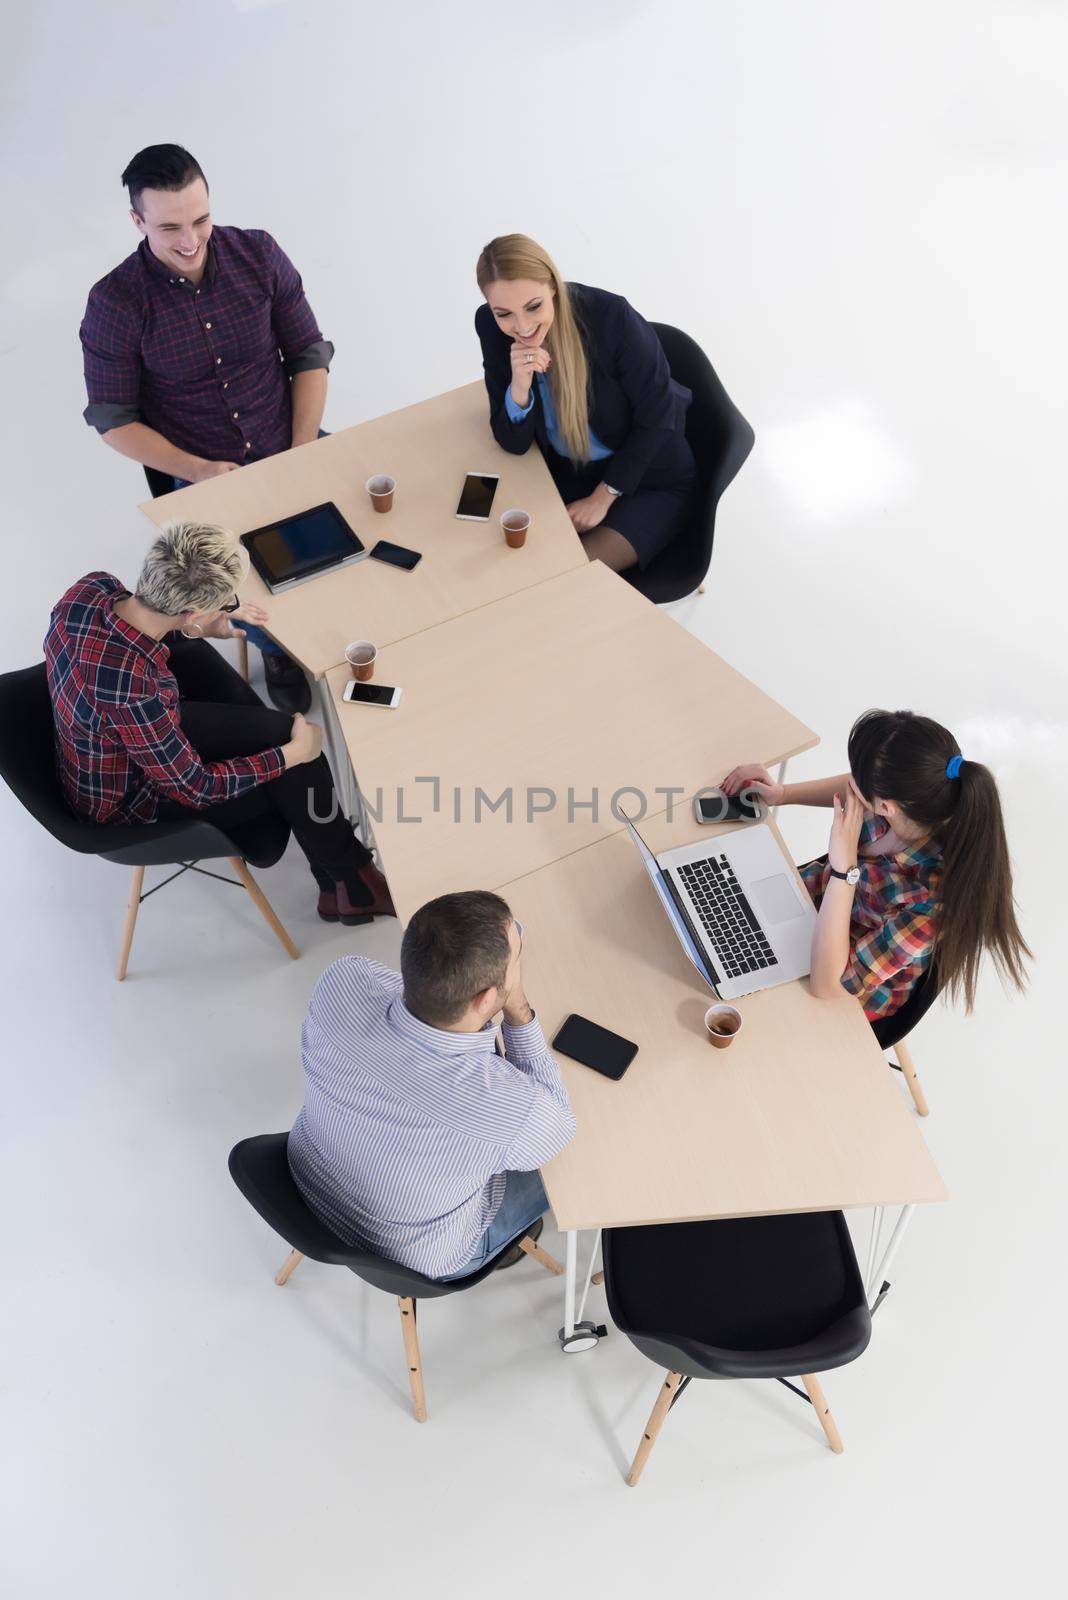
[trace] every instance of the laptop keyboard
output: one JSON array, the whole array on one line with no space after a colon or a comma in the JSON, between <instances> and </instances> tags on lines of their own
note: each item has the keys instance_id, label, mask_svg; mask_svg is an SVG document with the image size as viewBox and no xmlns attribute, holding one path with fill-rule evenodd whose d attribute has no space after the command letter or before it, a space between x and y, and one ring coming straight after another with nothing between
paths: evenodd
<instances>
[{"instance_id":1,"label":"laptop keyboard","mask_svg":"<svg viewBox=\"0 0 1068 1600\"><path fill-rule=\"evenodd\" d=\"M725 970L725 976L735 978L775 966L777 960L752 909L737 880L726 855L680 865L677 871L688 892L692 904Z\"/></svg>"}]
</instances>

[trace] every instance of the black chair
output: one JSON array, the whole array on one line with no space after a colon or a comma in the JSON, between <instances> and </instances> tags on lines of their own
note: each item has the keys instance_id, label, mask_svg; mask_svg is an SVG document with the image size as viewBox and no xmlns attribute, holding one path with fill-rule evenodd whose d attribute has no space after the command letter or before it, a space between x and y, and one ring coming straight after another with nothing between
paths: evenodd
<instances>
[{"instance_id":1,"label":"black chair","mask_svg":"<svg viewBox=\"0 0 1068 1600\"><path fill-rule=\"evenodd\" d=\"M668 1411L693 1378L775 1378L813 1404L832 1450L841 1454L842 1442L815 1374L850 1362L862 1353L870 1340L871 1320L851 1239L841 1211L604 1230L602 1237L604 1272L610 1313L617 1326L646 1357L669 1369L627 1477L629 1486L636 1485ZM801 1373L804 1390L785 1380Z\"/></svg>"},{"instance_id":2,"label":"black chair","mask_svg":"<svg viewBox=\"0 0 1068 1600\"><path fill-rule=\"evenodd\" d=\"M718 502L753 448L754 430L729 398L706 355L689 335L667 324L652 323L663 347L673 377L692 391L693 399L687 414L685 432L697 462L698 486L687 520L665 550L641 573L636 567L622 575L642 593L657 604L681 598L702 586L711 560Z\"/></svg>"},{"instance_id":3,"label":"black chair","mask_svg":"<svg viewBox=\"0 0 1068 1600\"><path fill-rule=\"evenodd\" d=\"M310 1212L292 1177L287 1158L288 1133L250 1137L237 1144L229 1155L229 1171L238 1188L256 1212L291 1245L290 1253L274 1280L283 1287L304 1256L323 1263L347 1267L360 1279L398 1299L414 1415L419 1423L428 1420L416 1321L417 1300L442 1297L471 1289L496 1269L505 1254L516 1246L556 1276L563 1272L563 1267L526 1234L511 1242L475 1272L459 1280L442 1282L345 1243Z\"/></svg>"},{"instance_id":4,"label":"black chair","mask_svg":"<svg viewBox=\"0 0 1068 1600\"><path fill-rule=\"evenodd\" d=\"M135 825L101 825L76 817L68 807L55 769L52 708L44 663L0 676L0 774L28 812L65 847L81 854L93 854L133 869L117 974L119 982L125 977L140 902L187 871L204 872L198 861L227 859L256 906L292 959L299 958L297 949L245 863L264 869L275 864L285 851L291 831L282 817L270 814L225 832L190 813L190 818ZM146 866L175 866L180 869L150 891L141 892ZM235 881L207 871L206 875L230 884Z\"/></svg>"},{"instance_id":5,"label":"black chair","mask_svg":"<svg viewBox=\"0 0 1068 1600\"><path fill-rule=\"evenodd\" d=\"M909 1051L904 1041L922 1019L938 997L939 985L932 968L928 967L916 983L904 1004L891 1016L873 1021L871 1025L880 1046L884 1051L893 1049L898 1060L890 1064L902 1071L918 1114L925 1118L929 1113L929 1108Z\"/></svg>"}]
</instances>

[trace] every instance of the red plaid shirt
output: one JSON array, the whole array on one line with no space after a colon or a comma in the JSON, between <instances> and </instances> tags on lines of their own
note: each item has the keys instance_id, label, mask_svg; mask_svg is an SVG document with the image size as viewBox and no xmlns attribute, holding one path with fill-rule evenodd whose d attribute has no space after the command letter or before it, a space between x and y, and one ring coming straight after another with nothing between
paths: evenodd
<instances>
[{"instance_id":1,"label":"red plaid shirt","mask_svg":"<svg viewBox=\"0 0 1068 1600\"><path fill-rule=\"evenodd\" d=\"M125 622L114 613L114 601L129 594L115 577L96 571L72 586L56 605L44 643L46 667L53 705L58 773L72 810L99 823L152 822L162 797L196 808L232 798L279 776L286 768L281 749L275 746L255 755L205 765L182 732L177 709L180 691L168 667L169 649Z\"/></svg>"},{"instance_id":2,"label":"red plaid shirt","mask_svg":"<svg viewBox=\"0 0 1068 1600\"><path fill-rule=\"evenodd\" d=\"M941 912L941 853L934 842L893 855L857 856L861 875L854 892L850 931L850 965L842 980L844 988L861 999L866 1016L872 1021L891 1015L902 1005L931 960ZM798 869L815 904L819 909L828 881L828 864L825 856ZM859 839L862 847L878 839L889 829L885 818L870 818L864 825Z\"/></svg>"},{"instance_id":3,"label":"red plaid shirt","mask_svg":"<svg viewBox=\"0 0 1068 1600\"><path fill-rule=\"evenodd\" d=\"M146 242L91 289L80 333L88 398L85 420L102 432L134 422L146 423L178 447L205 459L250 462L288 449L293 441L289 379L299 371L329 367L334 345L323 339L295 268L271 236L264 231L215 226L210 237L205 271L199 285L177 276L153 255Z\"/></svg>"}]
</instances>

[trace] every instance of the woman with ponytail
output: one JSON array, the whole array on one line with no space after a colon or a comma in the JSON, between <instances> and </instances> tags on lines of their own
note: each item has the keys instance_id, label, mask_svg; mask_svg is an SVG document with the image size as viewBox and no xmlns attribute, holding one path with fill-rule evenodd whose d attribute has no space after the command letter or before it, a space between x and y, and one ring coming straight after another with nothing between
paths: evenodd
<instances>
[{"instance_id":1,"label":"woman with ponytail","mask_svg":"<svg viewBox=\"0 0 1068 1600\"><path fill-rule=\"evenodd\" d=\"M917 979L929 968L939 989L972 1009L982 953L989 952L1003 979L1022 989L1025 981L1024 961L1032 955L1017 926L1010 863L996 782L986 766L963 757L953 736L937 722L908 711L869 710L855 722L848 741L849 774L797 784L776 784L763 766L736 767L721 786L728 795L751 788L772 806L788 803L833 807L828 855L799 869L819 913L813 943L810 985L815 995L830 999L845 990L859 998L870 1021L890 1016L904 1003Z\"/></svg>"},{"instance_id":2,"label":"woman with ponytail","mask_svg":"<svg viewBox=\"0 0 1068 1600\"><path fill-rule=\"evenodd\" d=\"M674 381L655 331L622 297L600 289L563 281L547 251L523 234L496 237L480 254L475 275L487 302L478 308L475 324L481 343L493 434L505 450L524 454L536 438L588 555L619 571L648 565L679 529L696 485L696 466L683 429L691 392Z\"/></svg>"}]
</instances>

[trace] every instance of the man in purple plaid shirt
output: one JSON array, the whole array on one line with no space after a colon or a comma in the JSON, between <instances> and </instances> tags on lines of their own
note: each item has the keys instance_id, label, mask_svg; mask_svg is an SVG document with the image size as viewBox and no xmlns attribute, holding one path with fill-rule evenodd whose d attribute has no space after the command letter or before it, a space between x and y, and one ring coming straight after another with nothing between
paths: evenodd
<instances>
[{"instance_id":1,"label":"man in purple plaid shirt","mask_svg":"<svg viewBox=\"0 0 1068 1600\"><path fill-rule=\"evenodd\" d=\"M178 145L156 145L141 151L124 171L134 223L143 237L138 249L91 289L80 333L88 400L84 417L118 453L174 478L176 486L209 478L318 437L327 391L327 374L334 346L323 338L295 268L268 232L211 225L207 184L198 162ZM301 669L258 629L250 628L247 635L263 649L268 693L278 707L293 714L309 709L310 689Z\"/></svg>"}]
</instances>

